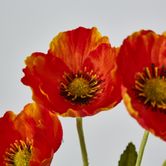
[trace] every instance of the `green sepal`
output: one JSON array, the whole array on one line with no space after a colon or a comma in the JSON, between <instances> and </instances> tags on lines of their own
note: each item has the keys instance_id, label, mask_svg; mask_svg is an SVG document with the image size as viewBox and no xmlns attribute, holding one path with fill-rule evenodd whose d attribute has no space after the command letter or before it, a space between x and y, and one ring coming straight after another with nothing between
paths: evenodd
<instances>
[{"instance_id":1,"label":"green sepal","mask_svg":"<svg viewBox=\"0 0 166 166\"><path fill-rule=\"evenodd\" d=\"M119 166L135 166L136 161L137 157L137 154L136 149L134 144L130 142L127 146L123 153L121 154L120 159L118 165Z\"/></svg>"}]
</instances>

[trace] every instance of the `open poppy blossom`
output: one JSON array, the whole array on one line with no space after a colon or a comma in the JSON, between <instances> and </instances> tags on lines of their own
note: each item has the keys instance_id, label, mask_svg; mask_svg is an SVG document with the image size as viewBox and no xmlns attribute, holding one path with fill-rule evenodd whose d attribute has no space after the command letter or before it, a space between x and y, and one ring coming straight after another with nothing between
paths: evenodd
<instances>
[{"instance_id":1,"label":"open poppy blossom","mask_svg":"<svg viewBox=\"0 0 166 166\"><path fill-rule=\"evenodd\" d=\"M60 122L55 114L51 113L41 106L34 104L29 104L24 107L23 111L16 115L10 111L6 112L4 116L0 118L0 134L1 132L0 141L0 165L3 166L42 166L49 166L54 154L60 146L62 138L62 128Z\"/></svg>"},{"instance_id":2,"label":"open poppy blossom","mask_svg":"<svg viewBox=\"0 0 166 166\"><path fill-rule=\"evenodd\" d=\"M160 137L164 140L166 140L166 36L162 35L159 35L152 31L148 30L143 30L133 34L125 39L120 49L118 59L117 61L118 65L119 71L122 77L123 86L122 91L124 102L130 114L147 130Z\"/></svg>"},{"instance_id":3,"label":"open poppy blossom","mask_svg":"<svg viewBox=\"0 0 166 166\"><path fill-rule=\"evenodd\" d=\"M23 83L31 87L33 91L33 97L34 101L43 105L54 112L57 112L63 116L80 117L93 115L103 110L111 108L119 102L121 98L118 78L116 74L116 69L117 67L115 63L118 49L112 48L107 37L102 37L96 28L88 29L81 27L70 31L68 31L59 33L52 41L47 54L37 52L28 57L25 62L27 66L24 70L25 75L22 79Z\"/></svg>"}]
</instances>

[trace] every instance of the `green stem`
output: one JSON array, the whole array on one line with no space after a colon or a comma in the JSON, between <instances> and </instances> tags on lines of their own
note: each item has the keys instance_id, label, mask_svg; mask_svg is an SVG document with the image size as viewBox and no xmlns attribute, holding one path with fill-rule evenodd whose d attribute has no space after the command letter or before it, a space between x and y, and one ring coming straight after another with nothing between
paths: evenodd
<instances>
[{"instance_id":1,"label":"green stem","mask_svg":"<svg viewBox=\"0 0 166 166\"><path fill-rule=\"evenodd\" d=\"M136 162L136 165L134 166L140 166L141 164L142 159L144 151L147 141L149 133L149 132L145 130L144 133L141 143L139 150L138 155Z\"/></svg>"},{"instance_id":2,"label":"green stem","mask_svg":"<svg viewBox=\"0 0 166 166\"><path fill-rule=\"evenodd\" d=\"M83 166L88 166L89 165L88 160L88 156L87 152L86 147L84 136L83 127L82 122L82 118L76 118L77 130L79 138L79 140L81 149L83 164Z\"/></svg>"}]
</instances>

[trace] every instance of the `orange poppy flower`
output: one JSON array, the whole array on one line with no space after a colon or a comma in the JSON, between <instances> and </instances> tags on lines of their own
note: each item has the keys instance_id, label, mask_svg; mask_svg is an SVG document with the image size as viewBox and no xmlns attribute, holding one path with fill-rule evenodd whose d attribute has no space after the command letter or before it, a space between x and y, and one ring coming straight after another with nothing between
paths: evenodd
<instances>
[{"instance_id":1,"label":"orange poppy flower","mask_svg":"<svg viewBox=\"0 0 166 166\"><path fill-rule=\"evenodd\" d=\"M10 111L6 112L4 116L0 118L0 134L1 132L0 141L0 166L20 166L24 165L37 166L41 165L42 166L49 166L51 162L54 152L56 152L59 147L61 143L62 137L62 128L60 122L55 114L48 112L50 111L45 111L45 108L37 106L36 104L29 104L25 106L23 111L17 115Z\"/></svg>"},{"instance_id":2,"label":"orange poppy flower","mask_svg":"<svg viewBox=\"0 0 166 166\"><path fill-rule=\"evenodd\" d=\"M120 49L118 58L117 62L119 66L119 70L122 76L123 85L122 92L123 98L126 106L130 114L147 130L160 137L164 140L166 140L166 36L162 35L159 35L152 31L148 30L143 30L133 34L125 39Z\"/></svg>"},{"instance_id":3,"label":"orange poppy flower","mask_svg":"<svg viewBox=\"0 0 166 166\"><path fill-rule=\"evenodd\" d=\"M115 59L118 51L114 48L112 48L107 37L102 37L96 28L88 29L81 27L76 29L58 34L52 41L47 54L41 53L34 53L25 60L27 67L23 70L25 74L22 80L23 83L31 87L33 91L33 98L36 102L45 106L54 112L57 112L63 116L80 117L93 115L105 109L111 108L119 102L121 98L119 84L117 81Z\"/></svg>"}]
</instances>

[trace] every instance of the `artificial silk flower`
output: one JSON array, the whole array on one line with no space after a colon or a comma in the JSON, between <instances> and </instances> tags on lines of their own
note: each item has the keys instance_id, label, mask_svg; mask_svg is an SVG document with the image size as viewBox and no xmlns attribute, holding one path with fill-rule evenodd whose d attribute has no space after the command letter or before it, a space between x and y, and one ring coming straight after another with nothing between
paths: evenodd
<instances>
[{"instance_id":1,"label":"artificial silk flower","mask_svg":"<svg viewBox=\"0 0 166 166\"><path fill-rule=\"evenodd\" d=\"M0 141L0 165L3 166L50 166L50 164L54 154L60 146L62 138L62 128L60 122L55 114L51 113L41 106L34 104L27 104L21 112L17 115L10 111L6 112L4 116L0 118L0 134L1 132Z\"/></svg>"},{"instance_id":2,"label":"artificial silk flower","mask_svg":"<svg viewBox=\"0 0 166 166\"><path fill-rule=\"evenodd\" d=\"M87 29L80 26L79 28L69 31L59 33L50 43L50 47L47 54L36 52L27 58L25 62L27 66L24 70L25 75L22 80L23 83L31 87L33 91L33 97L34 101L43 105L54 112L57 112L63 116L77 117L81 117L93 115L103 110L111 108L119 102L121 98L118 78L116 74L116 69L117 67L115 63L117 55L117 50L110 45L107 37L102 37L96 28Z\"/></svg>"},{"instance_id":3,"label":"artificial silk flower","mask_svg":"<svg viewBox=\"0 0 166 166\"><path fill-rule=\"evenodd\" d=\"M138 122L140 124L147 130L151 132L155 135L160 137L166 141L166 36L157 34L150 30L143 30L134 33L126 38L123 43L120 49L118 59L117 61L120 74L121 74L122 78L123 85L122 90L123 99L128 111Z\"/></svg>"}]
</instances>

